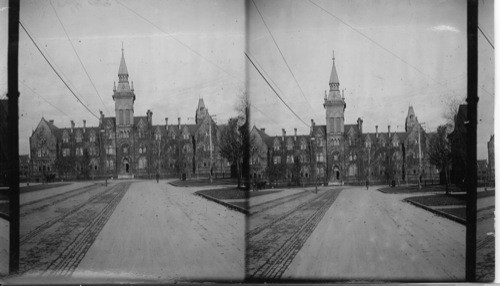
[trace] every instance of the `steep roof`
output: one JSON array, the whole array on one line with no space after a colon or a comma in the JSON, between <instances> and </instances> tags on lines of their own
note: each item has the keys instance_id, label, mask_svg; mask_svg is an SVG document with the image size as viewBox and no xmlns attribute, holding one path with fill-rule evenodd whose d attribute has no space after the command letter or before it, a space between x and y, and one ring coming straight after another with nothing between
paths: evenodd
<instances>
[{"instance_id":1,"label":"steep roof","mask_svg":"<svg viewBox=\"0 0 500 286\"><path fill-rule=\"evenodd\" d=\"M124 51L122 46L122 55L120 64L119 68L118 75L128 75L128 70L125 62L124 55Z\"/></svg>"},{"instance_id":2,"label":"steep roof","mask_svg":"<svg viewBox=\"0 0 500 286\"><path fill-rule=\"evenodd\" d=\"M329 83L332 83L339 84L339 81L337 73L335 63L335 59L334 54L333 52L333 56L332 60L333 60L331 73Z\"/></svg>"}]
</instances>

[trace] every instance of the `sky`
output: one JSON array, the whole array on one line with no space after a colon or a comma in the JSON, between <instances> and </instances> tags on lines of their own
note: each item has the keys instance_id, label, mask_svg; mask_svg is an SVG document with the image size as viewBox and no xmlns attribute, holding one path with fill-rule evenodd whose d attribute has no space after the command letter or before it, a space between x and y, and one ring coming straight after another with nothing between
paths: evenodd
<instances>
[{"instance_id":1,"label":"sky","mask_svg":"<svg viewBox=\"0 0 500 286\"><path fill-rule=\"evenodd\" d=\"M308 133L311 118L319 124L325 124L323 100L331 70L333 49L341 89L345 89L347 107L345 113L346 124L355 123L358 117L363 118L363 131L374 132L377 124L380 132L386 132L389 124L392 131L402 131L409 104L413 107L420 122L429 133L445 122L444 114L450 101L466 99L466 0L422 0L416 1L386 0L276 0L272 1L216 0L166 0L162 1L112 0L57 0L47 1L23 0L21 4L21 20L53 64L95 115L101 110L108 116L114 116L114 103L111 96L119 65L123 43L126 62L136 93L135 116L144 116L149 108L153 110L153 124L164 124L164 118L169 116L169 123L175 123L179 116L183 122L192 122L199 97L203 97L207 108L221 123L233 116L241 94L245 92L250 96L252 125L263 128L271 135L279 135L284 127L290 135L296 127L301 135ZM53 119L57 127L69 127L71 119L80 127L84 118L90 127L99 123L73 96L44 60L24 31L20 28L20 154L29 153L29 137L41 118ZM487 155L486 144L493 132L494 96L494 50L480 33L479 38L479 92L478 159L485 159ZM479 26L494 43L493 0L479 0ZM7 29L0 29L0 97L4 97L7 90ZM278 89L281 96L306 124L297 119L276 96L244 56L245 50ZM0 0L0 24L7 28L7 0ZM65 33L64 28L92 80L88 79ZM256 4L273 36L273 40L256 9ZM280 51L293 74L289 71Z\"/></svg>"},{"instance_id":2,"label":"sky","mask_svg":"<svg viewBox=\"0 0 500 286\"><path fill-rule=\"evenodd\" d=\"M279 0L271 1L255 0L248 3L249 17L247 52L263 71L283 99L297 114L300 119L294 116L277 97L253 66L247 64L249 93L252 106L252 124L259 128L265 128L269 135L280 135L283 127L289 135L298 127L298 134L308 134L311 119L315 119L316 124L325 124L324 93L328 92L333 50L341 90L344 89L346 103L345 124L354 124L359 116L363 119L363 132L375 132L375 126L379 125L379 132L386 132L390 124L392 131L404 131L404 125L409 105L413 106L416 115L426 131L431 132L446 122L444 115L451 101L461 101L465 103L467 74L466 1L448 0L428 0L412 1L390 0L350 0L338 1L316 0ZM494 50L480 34L479 39L479 76L478 159L487 159L486 144L493 132L494 96ZM479 25L488 37L494 42L493 1L479 1Z\"/></svg>"},{"instance_id":3,"label":"sky","mask_svg":"<svg viewBox=\"0 0 500 286\"><path fill-rule=\"evenodd\" d=\"M202 97L210 114L216 116L216 122L226 123L229 117L235 116L239 95L244 92L245 83L244 68L245 21L244 2L231 0L189 1L180 0L154 1L109 0L67 1L56 0L48 1L23 0L21 4L21 21L57 70L94 114L102 110L106 116L114 116L113 83L118 81L117 75L121 57L123 43L125 59L136 96L134 116L145 116L149 108L153 113L153 124L165 124L165 117L169 117L169 124L176 124L179 116L182 123L193 123L198 100ZM87 119L87 126L98 126L98 120L77 101L43 58L25 32L20 27L19 55L20 121L20 154L29 154L29 137L43 116L46 120L53 119L56 127L70 127L70 120L74 120L77 127L83 125L83 120ZM4 97L7 90L6 72L1 72L0 77L0 96ZM7 9L0 9L0 22L7 27ZM0 66L6 71L6 46L1 47L2 56ZM7 29L1 29L1 43L7 43ZM0 7L7 7L7 1L3 0ZM69 36L71 43L65 33L64 28ZM86 69L80 64L78 56ZM92 80L87 77L86 70Z\"/></svg>"}]
</instances>

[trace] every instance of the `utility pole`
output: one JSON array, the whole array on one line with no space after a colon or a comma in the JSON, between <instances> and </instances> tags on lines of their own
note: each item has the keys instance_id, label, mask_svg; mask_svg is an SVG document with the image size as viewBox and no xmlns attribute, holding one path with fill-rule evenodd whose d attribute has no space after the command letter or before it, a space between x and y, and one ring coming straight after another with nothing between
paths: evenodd
<instances>
[{"instance_id":1,"label":"utility pole","mask_svg":"<svg viewBox=\"0 0 500 286\"><path fill-rule=\"evenodd\" d=\"M466 282L476 282L476 238L477 200L477 116L478 90L478 0L467 0L467 7L467 67L468 71L467 76L467 132L466 179L467 193L466 216Z\"/></svg>"},{"instance_id":2,"label":"utility pole","mask_svg":"<svg viewBox=\"0 0 500 286\"><path fill-rule=\"evenodd\" d=\"M9 190L9 274L16 274L19 270L19 256L20 246L19 242L20 234L19 222L20 212L19 202L20 200L19 177L19 146L18 142L19 134L18 120L19 116L19 110L18 101L20 96L18 86L19 33L19 23L20 1L16 0L9 0L8 19L8 91L7 95L8 99L8 113L7 117L8 127L8 137L7 148L8 152L7 163L8 161L7 174Z\"/></svg>"},{"instance_id":3,"label":"utility pole","mask_svg":"<svg viewBox=\"0 0 500 286\"><path fill-rule=\"evenodd\" d=\"M212 144L212 133L211 128L212 124L211 123L212 119L210 116L209 121L209 142L210 160L210 162L209 175L211 185L213 181L212 178Z\"/></svg>"},{"instance_id":4,"label":"utility pole","mask_svg":"<svg viewBox=\"0 0 500 286\"><path fill-rule=\"evenodd\" d=\"M212 174L213 161L212 146L213 146L212 139L212 132L211 128L212 124L212 119L217 117L215 116L217 115L210 115L209 118L209 144L210 160L210 164L209 173L210 183L214 182L213 181Z\"/></svg>"}]
</instances>

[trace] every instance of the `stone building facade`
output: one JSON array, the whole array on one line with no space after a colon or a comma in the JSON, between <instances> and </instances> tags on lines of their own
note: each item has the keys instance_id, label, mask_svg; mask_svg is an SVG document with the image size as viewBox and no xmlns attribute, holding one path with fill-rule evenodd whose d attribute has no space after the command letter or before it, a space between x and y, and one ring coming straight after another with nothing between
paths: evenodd
<instances>
[{"instance_id":1,"label":"stone building facade","mask_svg":"<svg viewBox=\"0 0 500 286\"><path fill-rule=\"evenodd\" d=\"M298 136L296 128L293 135L287 135L283 128L281 136L270 136L265 133L265 128L260 129L254 126L251 131L252 144L250 176L255 180L264 180L272 183L293 184L310 183L316 180L325 184L363 184L368 180L373 183L406 182L417 182L420 177L423 181L438 180L438 170L430 164L426 152L430 134L426 133L419 122L412 106L409 107L405 123L405 130L401 132L391 132L391 126L387 127L387 132L379 132L377 125L375 133L363 132L363 121L360 117L355 124L345 124L344 116L347 105L345 97L340 92L340 85L334 58L329 83L329 92L325 92L324 104L326 121L326 125L317 125L312 119L309 134Z\"/></svg>"},{"instance_id":2,"label":"stone building facade","mask_svg":"<svg viewBox=\"0 0 500 286\"><path fill-rule=\"evenodd\" d=\"M164 125L153 125L153 113L149 109L144 116L135 116L134 103L136 99L132 81L129 85L129 76L123 51L118 72L118 84L114 85L112 97L115 103L115 117L107 117L101 111L98 125L94 127L85 125L87 120L83 120L83 126L77 128L72 120L70 128L57 128L53 121L42 118L30 138L30 148L33 179L40 180L52 175L58 178L75 179L97 178L106 176L115 178L154 177L157 173L164 177L208 177L210 173L217 177L226 177L230 175L230 166L227 160L220 156L219 148L220 136L223 126L216 124L209 114L201 97L195 112L196 119L194 124L182 124L180 116L175 123L169 124L167 117Z\"/></svg>"}]
</instances>

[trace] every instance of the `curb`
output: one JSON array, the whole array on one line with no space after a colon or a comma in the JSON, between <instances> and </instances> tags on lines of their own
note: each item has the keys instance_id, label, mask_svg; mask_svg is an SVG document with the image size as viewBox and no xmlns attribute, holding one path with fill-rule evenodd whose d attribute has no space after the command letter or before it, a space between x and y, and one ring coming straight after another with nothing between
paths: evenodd
<instances>
[{"instance_id":1,"label":"curb","mask_svg":"<svg viewBox=\"0 0 500 286\"><path fill-rule=\"evenodd\" d=\"M10 216L8 214L0 212L0 218L6 220L10 222Z\"/></svg>"},{"instance_id":2,"label":"curb","mask_svg":"<svg viewBox=\"0 0 500 286\"><path fill-rule=\"evenodd\" d=\"M463 219L453 215L439 211L430 207L424 205L407 199L402 200L413 205L424 209L437 215L444 217L461 224L466 225L466 220Z\"/></svg>"},{"instance_id":3,"label":"curb","mask_svg":"<svg viewBox=\"0 0 500 286\"><path fill-rule=\"evenodd\" d=\"M242 213L246 215L248 215L248 210L238 206L230 204L220 200L208 195L195 192L195 194L211 201L213 201L222 205L228 208Z\"/></svg>"}]
</instances>

